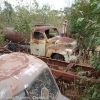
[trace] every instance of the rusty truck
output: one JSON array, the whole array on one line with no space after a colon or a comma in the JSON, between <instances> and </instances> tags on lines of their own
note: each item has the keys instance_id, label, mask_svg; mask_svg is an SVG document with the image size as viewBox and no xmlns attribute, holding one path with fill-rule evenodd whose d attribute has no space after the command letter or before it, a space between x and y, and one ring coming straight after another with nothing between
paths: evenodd
<instances>
[{"instance_id":1,"label":"rusty truck","mask_svg":"<svg viewBox=\"0 0 100 100\"><path fill-rule=\"evenodd\" d=\"M30 49L31 54L37 55L40 56L49 57L55 59L66 61L66 62L77 61L77 56L78 58L77 52L79 52L79 48L76 47L78 47L77 45L77 41L75 39L67 37L62 37L59 32L57 28L55 26L49 25L37 25L35 26L35 30L31 35L30 37L28 34L27 39L28 43L26 43L28 45L25 45L25 40L23 37L23 35L19 33L16 34L14 31L14 28L8 28L10 27L5 28L7 31L7 33L5 37L5 40L7 40L11 41L10 46L9 44L8 49L12 50L13 51L18 51L18 49L16 45L17 44L18 46Z\"/></svg>"}]
</instances>

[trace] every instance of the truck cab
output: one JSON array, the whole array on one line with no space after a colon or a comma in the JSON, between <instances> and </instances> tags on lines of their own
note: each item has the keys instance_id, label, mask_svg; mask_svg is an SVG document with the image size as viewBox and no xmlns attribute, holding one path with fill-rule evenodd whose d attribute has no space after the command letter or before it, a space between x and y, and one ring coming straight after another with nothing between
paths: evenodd
<instances>
[{"instance_id":1,"label":"truck cab","mask_svg":"<svg viewBox=\"0 0 100 100\"><path fill-rule=\"evenodd\" d=\"M16 53L5 54L0 56L0 100L69 100L68 98L63 96L60 92L60 91L52 74L48 66L48 65L38 58L34 56L28 54L16 52Z\"/></svg>"},{"instance_id":2,"label":"truck cab","mask_svg":"<svg viewBox=\"0 0 100 100\"><path fill-rule=\"evenodd\" d=\"M31 54L38 55L38 56L42 56L49 57L54 59L61 60L68 62L75 60L76 62L77 58L75 51L76 53L75 49L76 50L75 48L77 48L77 41L72 38L66 37L61 37L56 27L49 25L45 26L45 25L43 26L36 26L35 29L34 33L32 35L30 40L30 44Z\"/></svg>"}]
</instances>

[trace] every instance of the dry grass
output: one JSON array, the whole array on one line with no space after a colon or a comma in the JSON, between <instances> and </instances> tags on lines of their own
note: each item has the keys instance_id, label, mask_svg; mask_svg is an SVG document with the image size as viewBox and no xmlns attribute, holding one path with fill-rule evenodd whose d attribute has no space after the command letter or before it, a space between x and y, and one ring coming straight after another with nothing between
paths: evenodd
<instances>
[{"instance_id":1,"label":"dry grass","mask_svg":"<svg viewBox=\"0 0 100 100\"><path fill-rule=\"evenodd\" d=\"M62 80L58 80L60 81L57 81L58 86L62 94L67 97L71 100L78 100L82 97L84 96L84 92L83 92L85 88L85 86L80 85L77 83L68 83L67 81L67 83Z\"/></svg>"}]
</instances>

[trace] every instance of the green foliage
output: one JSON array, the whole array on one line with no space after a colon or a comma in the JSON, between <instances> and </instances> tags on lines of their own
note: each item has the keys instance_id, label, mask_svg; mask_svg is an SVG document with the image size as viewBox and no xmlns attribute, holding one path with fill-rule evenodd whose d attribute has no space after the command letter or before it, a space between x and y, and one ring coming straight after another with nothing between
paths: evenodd
<instances>
[{"instance_id":1,"label":"green foliage","mask_svg":"<svg viewBox=\"0 0 100 100\"><path fill-rule=\"evenodd\" d=\"M5 44L4 37L6 33L6 31L3 31L4 26L1 24L0 27L0 46L3 46Z\"/></svg>"},{"instance_id":2,"label":"green foliage","mask_svg":"<svg viewBox=\"0 0 100 100\"><path fill-rule=\"evenodd\" d=\"M62 28L62 24L64 20L64 15L62 11L60 10L52 10L50 5L46 4L41 7L39 5L37 1L36 0L30 1L30 2L29 6L28 3L25 7L25 5L21 5L22 2L23 4L23 0L22 0L21 4L19 1L19 5L13 8L11 4L8 2L4 0L4 8L0 7L0 25L2 24L6 27L14 27L16 31L19 31L17 32L21 31L22 35L23 33L26 34L29 32L29 33L33 30L33 26L36 24L47 24L56 26L59 30L60 29Z\"/></svg>"},{"instance_id":3,"label":"green foliage","mask_svg":"<svg viewBox=\"0 0 100 100\"><path fill-rule=\"evenodd\" d=\"M11 4L6 1L4 1L4 5L5 5L3 10L0 11L0 24L2 24L6 26L12 26L12 25L14 18L15 13L14 9L13 9Z\"/></svg>"},{"instance_id":4,"label":"green foliage","mask_svg":"<svg viewBox=\"0 0 100 100\"><path fill-rule=\"evenodd\" d=\"M68 17L70 24L70 33L76 35L76 39L77 38L79 43L83 46L85 50L90 49L94 51L99 44L100 46L100 0L75 0L75 4L73 4L70 10L70 14L69 12ZM96 84L91 86L87 85L86 86L84 93L85 96L80 99L81 100L99 100L100 98L100 85L98 84ZM96 54L95 51L93 55L91 58L91 61L92 65L95 69L100 71L100 53ZM78 73L79 75L82 73ZM82 83L82 79L80 82Z\"/></svg>"},{"instance_id":5,"label":"green foliage","mask_svg":"<svg viewBox=\"0 0 100 100\"><path fill-rule=\"evenodd\" d=\"M100 13L99 7L100 9L100 1L96 0L97 1L92 0L88 1L90 0L76 0L75 4L72 5L74 6L72 6L70 11L72 12L69 14L69 18L71 26L70 33L75 34L77 38L78 38L80 43L87 49L93 49L97 46L94 45L97 44L94 42L97 42L96 38L100 36L99 32L100 33L100 15L99 11Z\"/></svg>"},{"instance_id":6,"label":"green foliage","mask_svg":"<svg viewBox=\"0 0 100 100\"><path fill-rule=\"evenodd\" d=\"M97 55L92 56L91 60L92 64L95 69L100 71L100 52L97 57Z\"/></svg>"},{"instance_id":7,"label":"green foliage","mask_svg":"<svg viewBox=\"0 0 100 100\"><path fill-rule=\"evenodd\" d=\"M100 0L75 0L75 4L73 4L70 10L70 14L69 12L68 17L70 24L71 28L70 29L70 33L75 35L78 40L78 42L82 45L85 50L87 50L92 49L90 50L95 51L95 49L99 44L100 46ZM99 63L100 61L99 62L99 57L96 57L98 56L94 54L94 55L91 59L92 64L96 69L100 69Z\"/></svg>"},{"instance_id":8,"label":"green foliage","mask_svg":"<svg viewBox=\"0 0 100 100\"><path fill-rule=\"evenodd\" d=\"M86 86L86 87L84 91L85 95L84 93L85 97L80 98L80 100L99 100L100 98L100 85L98 84L96 84L91 86L87 85Z\"/></svg>"},{"instance_id":9,"label":"green foliage","mask_svg":"<svg viewBox=\"0 0 100 100\"><path fill-rule=\"evenodd\" d=\"M0 46L3 46L4 44L4 35L2 34L0 34Z\"/></svg>"},{"instance_id":10,"label":"green foliage","mask_svg":"<svg viewBox=\"0 0 100 100\"><path fill-rule=\"evenodd\" d=\"M26 10L23 6L22 8L19 8L18 11L16 18L15 16L16 19L14 25L15 23L14 27L15 26L14 28L16 32L18 32L24 35L25 36L27 36L27 34L32 33L34 28L32 23L31 22L30 18L31 20L30 15L30 14L27 10L27 8ZM20 9L20 13L19 11ZM23 17L23 15L24 15L24 16Z\"/></svg>"}]
</instances>

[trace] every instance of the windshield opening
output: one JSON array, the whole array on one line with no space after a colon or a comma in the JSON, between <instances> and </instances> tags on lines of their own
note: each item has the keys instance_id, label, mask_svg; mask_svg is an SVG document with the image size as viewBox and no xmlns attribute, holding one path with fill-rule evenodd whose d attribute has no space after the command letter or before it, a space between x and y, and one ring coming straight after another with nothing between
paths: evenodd
<instances>
[{"instance_id":1,"label":"windshield opening","mask_svg":"<svg viewBox=\"0 0 100 100\"><path fill-rule=\"evenodd\" d=\"M46 30L45 33L48 39L54 37L58 35L58 34L56 29L48 29L50 30Z\"/></svg>"}]
</instances>

